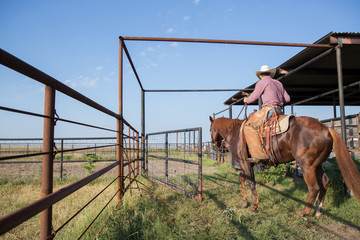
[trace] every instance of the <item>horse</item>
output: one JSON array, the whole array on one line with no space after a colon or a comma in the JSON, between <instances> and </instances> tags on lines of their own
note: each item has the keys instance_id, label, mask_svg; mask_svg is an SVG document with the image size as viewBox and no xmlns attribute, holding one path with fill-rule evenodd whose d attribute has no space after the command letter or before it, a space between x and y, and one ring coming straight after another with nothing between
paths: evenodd
<instances>
[{"instance_id":1,"label":"horse","mask_svg":"<svg viewBox=\"0 0 360 240\"><path fill-rule=\"evenodd\" d=\"M277 159L279 164L291 162L295 160L302 170L304 180L308 187L309 195L305 208L297 214L303 217L309 215L316 199L318 197L315 213L315 217L321 217L324 199L330 180L321 167L323 162L326 160L334 147L337 162L346 185L354 194L358 201L360 201L360 176L356 165L351 157L345 144L340 135L334 130L315 119L310 117L302 116L290 118L289 129L285 132L270 140L274 149L273 153ZM210 117L211 124L210 131L212 144L219 147L223 144L230 149L233 159L239 163L240 167L239 181L241 186L241 190L243 202L243 207L249 207L245 187L245 179L247 179L252 193L253 201L253 206L252 211L257 212L259 205L259 201L257 193L253 167L256 163L248 161L248 154L245 146L241 139L241 134L240 129L245 120L223 118L219 118L214 120Z\"/></svg>"}]
</instances>

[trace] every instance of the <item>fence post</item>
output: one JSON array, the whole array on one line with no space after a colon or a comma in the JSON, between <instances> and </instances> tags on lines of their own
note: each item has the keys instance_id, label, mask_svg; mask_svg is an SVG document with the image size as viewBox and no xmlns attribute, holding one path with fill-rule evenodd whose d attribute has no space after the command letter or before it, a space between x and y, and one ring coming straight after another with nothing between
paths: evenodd
<instances>
[{"instance_id":1,"label":"fence post","mask_svg":"<svg viewBox=\"0 0 360 240\"><path fill-rule=\"evenodd\" d=\"M202 198L202 128L199 128L198 131L198 173L199 195L199 199L201 202Z\"/></svg>"},{"instance_id":2,"label":"fence post","mask_svg":"<svg viewBox=\"0 0 360 240\"><path fill-rule=\"evenodd\" d=\"M122 120L117 120L117 131L118 129L117 138L117 144L116 148L117 160L119 163L117 169L118 170L117 173L118 178L117 182L118 198L118 202L120 202L121 198L123 193L124 185L123 160L123 124Z\"/></svg>"},{"instance_id":3,"label":"fence post","mask_svg":"<svg viewBox=\"0 0 360 240\"><path fill-rule=\"evenodd\" d=\"M187 132L189 133L189 153L187 154L191 154L191 131Z\"/></svg>"},{"instance_id":4,"label":"fence post","mask_svg":"<svg viewBox=\"0 0 360 240\"><path fill-rule=\"evenodd\" d=\"M61 139L61 148L60 163L60 183L62 182L63 170L63 157L64 143L64 139Z\"/></svg>"},{"instance_id":5,"label":"fence post","mask_svg":"<svg viewBox=\"0 0 360 240\"><path fill-rule=\"evenodd\" d=\"M136 136L136 176L140 175L139 174L139 134L137 131Z\"/></svg>"},{"instance_id":6,"label":"fence post","mask_svg":"<svg viewBox=\"0 0 360 240\"><path fill-rule=\"evenodd\" d=\"M53 162L54 156L53 152L54 142L54 128L55 124L53 119L55 112L55 89L49 86L45 86L45 94L44 111L44 115L51 118L44 118L43 131L43 152L49 152L49 154L43 155L42 160L42 187L41 198L42 198L52 193L53 189ZM47 239L51 235L52 229L52 207L49 208L41 212L40 221L40 239Z\"/></svg>"},{"instance_id":7,"label":"fence post","mask_svg":"<svg viewBox=\"0 0 360 240\"><path fill-rule=\"evenodd\" d=\"M117 201L119 203L123 194L124 184L124 177L123 156L123 119L122 120L123 114L123 80L122 82L123 74L123 43L121 39L120 38L119 45L119 113L120 117L117 121L117 160L119 163L117 169L118 169L117 174L118 178L117 183L118 197Z\"/></svg>"},{"instance_id":8,"label":"fence post","mask_svg":"<svg viewBox=\"0 0 360 240\"><path fill-rule=\"evenodd\" d=\"M357 130L358 136L357 134L358 138L358 149L360 153L360 112L356 117Z\"/></svg>"},{"instance_id":9,"label":"fence post","mask_svg":"<svg viewBox=\"0 0 360 240\"><path fill-rule=\"evenodd\" d=\"M141 146L142 164L142 170L146 171L145 154L146 149L145 148L145 92L143 89L141 92L141 138L142 142Z\"/></svg>"},{"instance_id":10,"label":"fence post","mask_svg":"<svg viewBox=\"0 0 360 240\"><path fill-rule=\"evenodd\" d=\"M178 151L178 132L176 132L176 151Z\"/></svg>"},{"instance_id":11,"label":"fence post","mask_svg":"<svg viewBox=\"0 0 360 240\"><path fill-rule=\"evenodd\" d=\"M131 167L131 160L132 156L131 143L131 130L129 126L128 133L128 139L129 137L128 144L127 156L128 168L128 175L130 181L131 179L132 174Z\"/></svg>"},{"instance_id":12,"label":"fence post","mask_svg":"<svg viewBox=\"0 0 360 240\"><path fill-rule=\"evenodd\" d=\"M165 136L165 170L166 184L168 184L168 133L166 133Z\"/></svg>"},{"instance_id":13,"label":"fence post","mask_svg":"<svg viewBox=\"0 0 360 240\"><path fill-rule=\"evenodd\" d=\"M133 129L133 134L132 145L133 151L132 149L133 153L133 168L134 174L133 178L135 181L136 177L136 161L137 157L136 159L137 156L136 151L137 153L136 148L136 137L135 132Z\"/></svg>"},{"instance_id":14,"label":"fence post","mask_svg":"<svg viewBox=\"0 0 360 240\"><path fill-rule=\"evenodd\" d=\"M145 158L145 171L147 175L148 169L148 136L145 137L146 144L145 149L146 153Z\"/></svg>"},{"instance_id":15,"label":"fence post","mask_svg":"<svg viewBox=\"0 0 360 240\"><path fill-rule=\"evenodd\" d=\"M196 136L196 132L194 129L193 134L193 151L195 154L196 146L196 138L195 134Z\"/></svg>"},{"instance_id":16,"label":"fence post","mask_svg":"<svg viewBox=\"0 0 360 240\"><path fill-rule=\"evenodd\" d=\"M184 131L184 158L185 160L186 150L186 131Z\"/></svg>"}]
</instances>

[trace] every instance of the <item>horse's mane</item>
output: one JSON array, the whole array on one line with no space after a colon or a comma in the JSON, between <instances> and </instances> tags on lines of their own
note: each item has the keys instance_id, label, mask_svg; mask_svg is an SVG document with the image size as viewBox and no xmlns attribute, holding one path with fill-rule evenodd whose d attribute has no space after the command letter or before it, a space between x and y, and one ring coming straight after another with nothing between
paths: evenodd
<instances>
[{"instance_id":1,"label":"horse's mane","mask_svg":"<svg viewBox=\"0 0 360 240\"><path fill-rule=\"evenodd\" d=\"M214 127L218 130L220 130L226 133L230 132L231 130L240 128L240 127L244 120L234 119L227 118L221 117L222 118L215 119L213 123L213 127Z\"/></svg>"}]
</instances>

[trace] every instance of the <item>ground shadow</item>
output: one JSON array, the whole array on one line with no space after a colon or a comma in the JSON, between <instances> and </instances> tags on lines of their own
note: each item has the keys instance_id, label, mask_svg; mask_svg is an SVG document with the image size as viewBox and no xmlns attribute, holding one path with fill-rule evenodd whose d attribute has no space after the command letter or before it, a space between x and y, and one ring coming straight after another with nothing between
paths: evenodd
<instances>
[{"instance_id":1,"label":"ground shadow","mask_svg":"<svg viewBox=\"0 0 360 240\"><path fill-rule=\"evenodd\" d=\"M303 181L298 179L297 183L291 188L286 190L286 192L278 190L268 185L261 183L256 184L259 185L267 189L288 199L290 199L305 206L307 202L301 199L294 197L293 194L296 190L306 191L306 194L308 194L306 185ZM203 175L204 180L208 180L220 186L226 186L220 183L228 183L237 184L240 188L239 182L228 179L219 174L213 174L216 176L210 175ZM322 211L323 215L325 215L355 230L360 231L360 226L340 217L336 216L328 211L323 209ZM217 199L215 195L208 192L209 191L205 191L214 201ZM222 206L221 203L217 203L221 209L226 209L226 206ZM237 177L237 173L228 173L230 174ZM316 207L312 206L312 211L314 211ZM260 201L261 206L261 198Z\"/></svg>"}]
</instances>

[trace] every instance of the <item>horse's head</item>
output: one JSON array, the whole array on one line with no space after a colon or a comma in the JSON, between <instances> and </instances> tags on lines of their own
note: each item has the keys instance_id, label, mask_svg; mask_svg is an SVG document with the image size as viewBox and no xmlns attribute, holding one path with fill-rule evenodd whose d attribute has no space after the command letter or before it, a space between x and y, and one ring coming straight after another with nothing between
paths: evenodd
<instances>
[{"instance_id":1,"label":"horse's head","mask_svg":"<svg viewBox=\"0 0 360 240\"><path fill-rule=\"evenodd\" d=\"M209 118L211 122L210 131L212 145L217 149L221 149L222 147L222 142L224 138L223 137L216 127L216 121L210 116Z\"/></svg>"}]
</instances>

